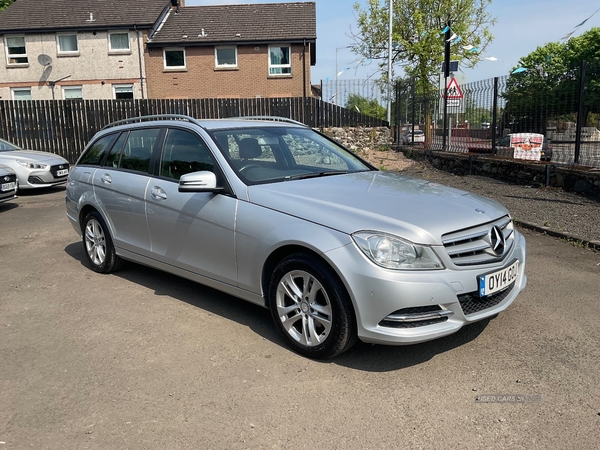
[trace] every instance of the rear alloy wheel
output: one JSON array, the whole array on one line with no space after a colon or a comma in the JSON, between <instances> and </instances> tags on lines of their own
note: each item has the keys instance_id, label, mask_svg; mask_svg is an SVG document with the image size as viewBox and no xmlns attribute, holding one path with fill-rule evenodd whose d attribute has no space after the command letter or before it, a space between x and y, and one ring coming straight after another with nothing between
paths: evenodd
<instances>
[{"instance_id":1,"label":"rear alloy wheel","mask_svg":"<svg viewBox=\"0 0 600 450\"><path fill-rule=\"evenodd\" d=\"M114 246L106 225L104 221L98 212L92 210L85 218L83 224L83 234L82 238L87 258L91 265L93 270L100 273L109 273L118 270L122 263L121 258L116 255Z\"/></svg>"},{"instance_id":2,"label":"rear alloy wheel","mask_svg":"<svg viewBox=\"0 0 600 450\"><path fill-rule=\"evenodd\" d=\"M352 306L345 288L332 269L319 259L306 254L294 254L281 261L274 271L269 290L270 307L273 318L278 329L289 346L302 355L318 359L330 358L339 354L351 347L356 342L356 328Z\"/></svg>"}]
</instances>

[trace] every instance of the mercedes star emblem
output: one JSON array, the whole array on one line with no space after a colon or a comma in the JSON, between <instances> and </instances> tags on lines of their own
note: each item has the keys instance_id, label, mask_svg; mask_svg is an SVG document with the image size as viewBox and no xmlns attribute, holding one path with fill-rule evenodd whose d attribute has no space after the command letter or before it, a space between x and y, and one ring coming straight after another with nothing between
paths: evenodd
<instances>
[{"instance_id":1,"label":"mercedes star emblem","mask_svg":"<svg viewBox=\"0 0 600 450\"><path fill-rule=\"evenodd\" d=\"M490 229L489 236L491 246L492 250L496 255L500 256L504 253L505 247L505 240L502 231L498 226L495 226Z\"/></svg>"}]
</instances>

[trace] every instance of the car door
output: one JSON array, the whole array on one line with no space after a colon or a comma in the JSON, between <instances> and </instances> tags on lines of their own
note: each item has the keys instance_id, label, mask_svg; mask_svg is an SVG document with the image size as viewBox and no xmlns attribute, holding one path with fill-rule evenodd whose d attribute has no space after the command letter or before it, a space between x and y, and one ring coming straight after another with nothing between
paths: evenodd
<instances>
[{"instance_id":1,"label":"car door","mask_svg":"<svg viewBox=\"0 0 600 450\"><path fill-rule=\"evenodd\" d=\"M206 145L198 135L190 131L176 128L168 128L158 169L158 176L151 178L146 188L146 205L147 221L152 244L152 257L162 262L206 277L233 285L237 285L234 226L237 202L233 196L211 193L178 192L178 181L182 174L206 170L218 172L214 161Z\"/></svg>"},{"instance_id":2,"label":"car door","mask_svg":"<svg viewBox=\"0 0 600 450\"><path fill-rule=\"evenodd\" d=\"M115 247L146 256L150 255L150 235L146 221L145 204L145 198L146 190L150 177L148 172L153 149L161 132L161 128L144 128L122 133L109 153L102 167L95 171L93 178L95 193L98 203L111 228Z\"/></svg>"}]
</instances>

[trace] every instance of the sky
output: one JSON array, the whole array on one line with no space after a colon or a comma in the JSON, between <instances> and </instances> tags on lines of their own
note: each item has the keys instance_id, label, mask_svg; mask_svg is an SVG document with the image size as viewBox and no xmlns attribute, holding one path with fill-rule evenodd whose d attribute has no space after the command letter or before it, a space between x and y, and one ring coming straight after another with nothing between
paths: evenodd
<instances>
[{"instance_id":1,"label":"sky","mask_svg":"<svg viewBox=\"0 0 600 450\"><path fill-rule=\"evenodd\" d=\"M494 39L481 56L488 58L481 61L475 68L463 70L467 83L509 74L512 68L516 67L520 58L549 42L558 42L566 35L576 29L573 37L578 36L593 27L600 27L600 11L577 29L576 26L593 14L600 6L600 0L494 0L487 10L498 21L491 28ZM367 78L376 79L378 70L377 63L359 65L360 59L347 48L353 41L350 34L357 31L355 13L352 5L357 2L364 8L367 0L316 0L317 28L317 64L311 70L311 82L317 84L322 80L334 80L336 76L336 55L337 53L338 80L363 79ZM286 0L185 0L186 6L245 3L280 3ZM394 70L395 76L399 74L401 69Z\"/></svg>"}]
</instances>

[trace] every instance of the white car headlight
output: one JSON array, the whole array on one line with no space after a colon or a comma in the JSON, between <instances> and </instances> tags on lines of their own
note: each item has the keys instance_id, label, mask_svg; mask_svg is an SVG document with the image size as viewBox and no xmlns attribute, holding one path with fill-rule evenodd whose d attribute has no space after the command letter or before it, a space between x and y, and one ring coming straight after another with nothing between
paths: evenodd
<instances>
[{"instance_id":1,"label":"white car headlight","mask_svg":"<svg viewBox=\"0 0 600 450\"><path fill-rule=\"evenodd\" d=\"M22 160L16 160L17 163L27 168L32 169L47 169L50 167L49 166L45 164Z\"/></svg>"},{"instance_id":2,"label":"white car headlight","mask_svg":"<svg viewBox=\"0 0 600 450\"><path fill-rule=\"evenodd\" d=\"M442 269L444 266L430 247L412 243L395 236L378 232L363 231L352 234L352 236L355 242L365 255L376 264L384 268L402 270L429 270Z\"/></svg>"}]
</instances>

